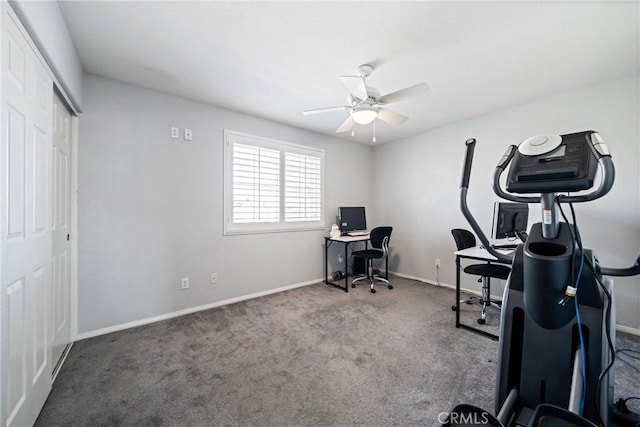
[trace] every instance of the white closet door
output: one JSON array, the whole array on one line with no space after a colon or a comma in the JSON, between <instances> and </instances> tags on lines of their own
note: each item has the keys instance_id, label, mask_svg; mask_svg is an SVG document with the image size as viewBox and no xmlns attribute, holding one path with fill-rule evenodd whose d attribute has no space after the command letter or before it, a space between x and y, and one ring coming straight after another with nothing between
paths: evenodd
<instances>
[{"instance_id":1,"label":"white closet door","mask_svg":"<svg viewBox=\"0 0 640 427\"><path fill-rule=\"evenodd\" d=\"M2 288L4 304L2 313L4 354L6 358L3 383L6 387L2 395L5 400L5 421L7 426L21 426L33 424L51 388L50 344L49 329L50 306L49 302L52 279L51 168L52 148L51 137L53 82L9 14L5 13L0 17L3 21L2 78L3 89L2 128L2 201L3 238L5 242L6 270Z\"/></svg>"},{"instance_id":2,"label":"white closet door","mask_svg":"<svg viewBox=\"0 0 640 427\"><path fill-rule=\"evenodd\" d=\"M52 221L53 243L53 276L52 293L50 301L51 313L51 321L50 336L52 349L51 354L51 363L53 367L57 366L58 362L70 340L70 205L71 198L70 189L71 145L71 115L65 104L58 95L54 93L53 100L53 204Z\"/></svg>"}]
</instances>

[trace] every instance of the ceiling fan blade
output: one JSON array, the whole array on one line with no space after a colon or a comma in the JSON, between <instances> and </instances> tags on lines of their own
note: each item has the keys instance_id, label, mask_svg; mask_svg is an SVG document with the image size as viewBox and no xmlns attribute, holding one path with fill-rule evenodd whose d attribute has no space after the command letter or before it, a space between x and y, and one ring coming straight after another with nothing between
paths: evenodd
<instances>
[{"instance_id":1,"label":"ceiling fan blade","mask_svg":"<svg viewBox=\"0 0 640 427\"><path fill-rule=\"evenodd\" d=\"M343 83L352 95L362 100L366 100L368 96L367 93L365 81L363 77L359 76L339 76Z\"/></svg>"},{"instance_id":2,"label":"ceiling fan blade","mask_svg":"<svg viewBox=\"0 0 640 427\"><path fill-rule=\"evenodd\" d=\"M350 114L348 117L340 126L336 131L336 133L348 132L352 129L355 123L355 122Z\"/></svg>"},{"instance_id":3,"label":"ceiling fan blade","mask_svg":"<svg viewBox=\"0 0 640 427\"><path fill-rule=\"evenodd\" d=\"M316 109L307 110L303 111L304 116L305 115L309 115L323 113L337 111L342 111L347 109L351 107L345 106L340 106L338 107L331 107Z\"/></svg>"},{"instance_id":4,"label":"ceiling fan blade","mask_svg":"<svg viewBox=\"0 0 640 427\"><path fill-rule=\"evenodd\" d=\"M421 96L425 96L431 94L431 89L427 83L420 83L420 84L390 93L381 97L380 101L385 104L389 104L402 101Z\"/></svg>"},{"instance_id":5,"label":"ceiling fan blade","mask_svg":"<svg viewBox=\"0 0 640 427\"><path fill-rule=\"evenodd\" d=\"M388 124L392 126L397 126L402 124L409 119L405 116L391 110L387 109L381 108L378 112L377 118Z\"/></svg>"}]
</instances>

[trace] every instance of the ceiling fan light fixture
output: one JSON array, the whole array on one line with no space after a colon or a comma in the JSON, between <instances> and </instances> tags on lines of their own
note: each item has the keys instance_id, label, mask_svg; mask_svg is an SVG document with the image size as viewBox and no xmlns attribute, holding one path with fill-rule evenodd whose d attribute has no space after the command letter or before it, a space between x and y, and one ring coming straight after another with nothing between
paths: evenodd
<instances>
[{"instance_id":1,"label":"ceiling fan light fixture","mask_svg":"<svg viewBox=\"0 0 640 427\"><path fill-rule=\"evenodd\" d=\"M366 64L358 67L358 75L341 75L340 79L349 92L347 99L347 105L339 107L332 107L308 110L303 111L304 115L309 115L340 110L349 110L349 115L337 129L336 133L345 133L350 131L353 138L356 125L366 125L373 124L373 142L377 141L375 129L377 119L390 126L398 126L407 121L409 118L385 107L390 104L430 94L430 88L426 83L422 83L392 92L382 96L380 91L373 87L367 85L366 78L370 76L373 70L371 65Z\"/></svg>"},{"instance_id":2,"label":"ceiling fan light fixture","mask_svg":"<svg viewBox=\"0 0 640 427\"><path fill-rule=\"evenodd\" d=\"M351 114L354 121L361 125L365 125L370 123L374 121L377 116L378 112L376 108L370 107L359 107L361 108L354 109Z\"/></svg>"}]
</instances>

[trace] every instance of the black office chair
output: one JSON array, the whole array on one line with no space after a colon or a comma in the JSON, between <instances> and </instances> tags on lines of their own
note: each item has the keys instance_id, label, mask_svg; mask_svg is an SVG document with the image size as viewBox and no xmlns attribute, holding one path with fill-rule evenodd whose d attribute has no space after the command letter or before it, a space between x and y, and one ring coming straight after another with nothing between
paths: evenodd
<instances>
[{"instance_id":1,"label":"black office chair","mask_svg":"<svg viewBox=\"0 0 640 427\"><path fill-rule=\"evenodd\" d=\"M376 280L387 283L388 289L393 289L393 287L386 278L373 274L372 261L374 259L387 259L389 250L388 244L393 227L385 226L373 228L370 233L370 241L372 248L364 250L356 251L352 252L352 256L364 259L366 264L367 272L366 276L362 276L357 278L352 281L352 288L356 288L356 282L364 280L369 280L370 282L371 293L375 293L374 284Z\"/></svg>"},{"instance_id":2,"label":"black office chair","mask_svg":"<svg viewBox=\"0 0 640 427\"><path fill-rule=\"evenodd\" d=\"M473 264L465 267L463 271L468 274L481 276L478 282L483 282L481 298L473 297L459 301L466 304L478 303L482 305L481 317L476 321L480 324L484 324L486 320L486 309L489 305L500 309L500 305L491 299L490 288L490 278L495 278L503 280L507 279L511 271L508 266L487 263ZM461 250L476 246L476 240L474 234L467 230L463 229L452 229L451 232L457 245L457 250ZM458 306L454 305L451 310L456 310Z\"/></svg>"}]
</instances>

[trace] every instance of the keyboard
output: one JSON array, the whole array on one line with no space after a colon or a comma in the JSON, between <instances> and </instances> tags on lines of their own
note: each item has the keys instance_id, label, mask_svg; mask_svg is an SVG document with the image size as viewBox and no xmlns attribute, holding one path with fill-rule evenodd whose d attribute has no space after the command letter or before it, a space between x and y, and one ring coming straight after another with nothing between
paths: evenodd
<instances>
[{"instance_id":1,"label":"keyboard","mask_svg":"<svg viewBox=\"0 0 640 427\"><path fill-rule=\"evenodd\" d=\"M355 237L358 236L364 236L369 234L369 232L367 231L354 231L350 232L345 233L349 236Z\"/></svg>"}]
</instances>

